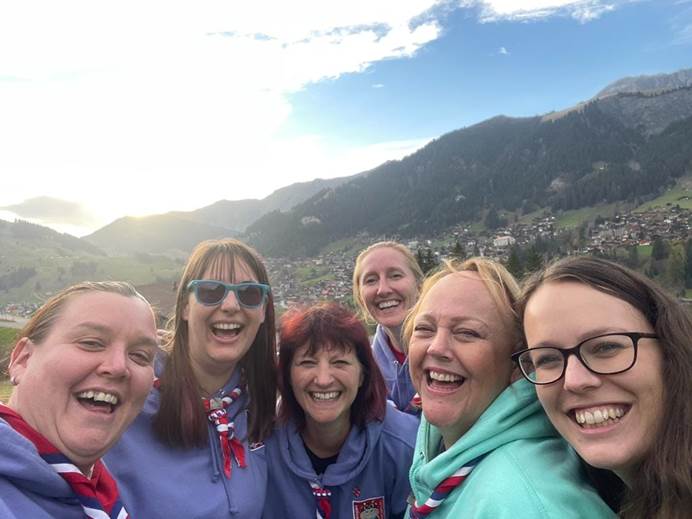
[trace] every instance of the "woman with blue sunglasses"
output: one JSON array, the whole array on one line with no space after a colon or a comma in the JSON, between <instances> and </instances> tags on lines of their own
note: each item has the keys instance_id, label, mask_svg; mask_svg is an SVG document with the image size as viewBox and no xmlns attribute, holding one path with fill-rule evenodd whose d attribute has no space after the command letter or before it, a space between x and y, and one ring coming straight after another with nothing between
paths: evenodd
<instances>
[{"instance_id":1,"label":"woman with blue sunglasses","mask_svg":"<svg viewBox=\"0 0 692 519\"><path fill-rule=\"evenodd\" d=\"M266 269L255 251L237 240L209 240L198 245L189 259L179 284L171 338L157 364L158 380L146 403L143 411L106 460L117 479L133 517L260 517L265 499L267 475L264 441L273 427L276 394L275 329L273 302Z\"/></svg>"}]
</instances>

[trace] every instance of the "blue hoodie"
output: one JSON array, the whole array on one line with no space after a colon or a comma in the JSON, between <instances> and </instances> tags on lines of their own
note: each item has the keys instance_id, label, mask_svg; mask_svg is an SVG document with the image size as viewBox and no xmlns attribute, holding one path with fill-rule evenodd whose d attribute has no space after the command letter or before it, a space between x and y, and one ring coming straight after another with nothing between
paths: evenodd
<instances>
[{"instance_id":1,"label":"blue hoodie","mask_svg":"<svg viewBox=\"0 0 692 519\"><path fill-rule=\"evenodd\" d=\"M352 427L335 463L329 465L322 475L316 475L304 446L302 438L294 423L277 428L274 435L267 441L267 455L269 463L269 487L263 516L267 519L294 518L314 518L316 514L316 500L311 491L310 480L331 491L332 519L370 517L374 518L403 517L409 492L408 471L411 462L418 422L415 418L387 406L384 422L375 421L368 423L365 428Z\"/></svg>"},{"instance_id":2,"label":"blue hoodie","mask_svg":"<svg viewBox=\"0 0 692 519\"><path fill-rule=\"evenodd\" d=\"M410 473L413 496L420 505L430 497L434 488L460 468L474 459L482 458L463 483L452 491L431 516L437 519L462 517L472 519L601 519L615 518L614 514L588 483L577 455L557 433L543 412L532 384L522 378L504 390L490 405L467 432L444 452L440 452L441 434L438 428L422 419L417 438L416 451Z\"/></svg>"},{"instance_id":3,"label":"blue hoodie","mask_svg":"<svg viewBox=\"0 0 692 519\"><path fill-rule=\"evenodd\" d=\"M416 394L416 390L413 385L409 372L407 357L403 364L399 364L389 346L388 338L384 329L381 325L378 325L372 343L373 353L375 360L378 365L385 380L389 399L393 402L397 409L416 416L420 416L420 409L410 405L411 401Z\"/></svg>"},{"instance_id":4,"label":"blue hoodie","mask_svg":"<svg viewBox=\"0 0 692 519\"><path fill-rule=\"evenodd\" d=\"M48 464L39 456L36 447L27 439L16 431L4 420L0 418L0 518L5 519L84 519L84 512L80 503L67 482Z\"/></svg>"},{"instance_id":5,"label":"blue hoodie","mask_svg":"<svg viewBox=\"0 0 692 519\"><path fill-rule=\"evenodd\" d=\"M110 450L105 459L112 474L117 480L121 496L131 516L136 519L177 518L191 519L200 518L240 518L247 519L260 518L265 497L267 475L264 445L249 448L247 440L247 394L243 393L228 409L229 417L235 421L236 436L244 441L247 468L240 468L233 459L231 478L227 479L223 472L223 461L218 436L212 424L208 425L209 441L207 446L190 449L172 448L161 443L154 434L152 426L153 419L159 407L161 393L154 388L147 399L143 410L117 444ZM229 393L240 381L240 373L237 369L222 390Z\"/></svg>"}]
</instances>

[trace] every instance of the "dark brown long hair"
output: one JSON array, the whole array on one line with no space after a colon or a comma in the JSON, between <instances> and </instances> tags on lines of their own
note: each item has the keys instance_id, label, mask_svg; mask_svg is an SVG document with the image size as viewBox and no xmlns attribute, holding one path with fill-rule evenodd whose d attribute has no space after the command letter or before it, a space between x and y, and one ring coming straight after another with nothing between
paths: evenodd
<instances>
[{"instance_id":1,"label":"dark brown long hair","mask_svg":"<svg viewBox=\"0 0 692 519\"><path fill-rule=\"evenodd\" d=\"M354 314L336 303L322 303L306 308L295 308L286 313L281 320L280 331L280 352L279 357L281 401L279 408L279 418L283 423L292 418L302 430L305 424L305 413L296 400L291 384L290 374L292 361L297 350L304 345L308 344L308 355L329 347L347 350L353 350L362 367L363 382L351 407L351 423L363 428L368 421L384 419L386 404L386 386L382 375L374 359L367 333L363 325Z\"/></svg>"},{"instance_id":2,"label":"dark brown long hair","mask_svg":"<svg viewBox=\"0 0 692 519\"><path fill-rule=\"evenodd\" d=\"M167 445L186 448L205 445L208 438L207 432L208 422L202 406L201 393L190 362L187 321L181 317L188 302L189 293L187 286L190 281L199 278L212 267L226 264L230 273L234 273L236 260L245 263L256 276L258 282L268 284L268 276L264 264L255 250L237 240L224 239L203 241L193 250L179 282L171 341L165 348L170 353L161 379L161 404L153 424L156 435ZM260 442L270 434L274 423L276 396L276 356L275 321L273 297L270 293L265 304L265 319L259 328L253 344L239 363L249 393L248 439L252 442Z\"/></svg>"},{"instance_id":3,"label":"dark brown long hair","mask_svg":"<svg viewBox=\"0 0 692 519\"><path fill-rule=\"evenodd\" d=\"M643 314L654 329L661 347L663 357L664 403L664 418L659 426L652 448L638 470L630 488L626 490L620 511L621 517L638 519L689 518L692 505L692 318L683 305L645 276L613 262L593 257L571 257L557 261L531 277L525 283L522 296L518 304L518 312L522 322L527 303L538 288L546 282L572 281L581 283L626 302ZM617 488L598 488L603 493L619 492Z\"/></svg>"}]
</instances>

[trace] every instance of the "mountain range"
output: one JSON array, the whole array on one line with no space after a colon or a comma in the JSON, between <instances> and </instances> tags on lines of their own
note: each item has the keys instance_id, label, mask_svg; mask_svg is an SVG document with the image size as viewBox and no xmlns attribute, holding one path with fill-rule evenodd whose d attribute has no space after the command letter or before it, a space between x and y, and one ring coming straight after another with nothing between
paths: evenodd
<instances>
[{"instance_id":1,"label":"mountain range","mask_svg":"<svg viewBox=\"0 0 692 519\"><path fill-rule=\"evenodd\" d=\"M269 255L313 255L330 242L364 232L405 237L438 232L456 224L483 221L491 212L526 214L539 209L561 211L607 202L653 198L680 176L692 173L692 68L669 74L623 78L605 87L591 99L557 112L522 118L499 116L441 136L402 160L389 161L373 169L352 176L293 184L280 189L263 199L223 200L196 210L136 218L122 217L81 240L95 254L165 253L183 257L199 240L228 236L244 238Z\"/></svg>"}]
</instances>

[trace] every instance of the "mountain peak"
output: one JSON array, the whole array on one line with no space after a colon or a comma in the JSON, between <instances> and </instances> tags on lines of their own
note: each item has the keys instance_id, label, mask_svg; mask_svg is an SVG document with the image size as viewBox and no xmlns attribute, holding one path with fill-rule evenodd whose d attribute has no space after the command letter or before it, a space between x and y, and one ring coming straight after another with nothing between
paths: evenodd
<instances>
[{"instance_id":1,"label":"mountain peak","mask_svg":"<svg viewBox=\"0 0 692 519\"><path fill-rule=\"evenodd\" d=\"M600 91L594 98L596 99L623 93L633 93L637 92L646 93L651 93L671 90L679 88L692 86L692 69L683 69L681 70L667 74L644 75L622 78L610 84Z\"/></svg>"}]
</instances>

